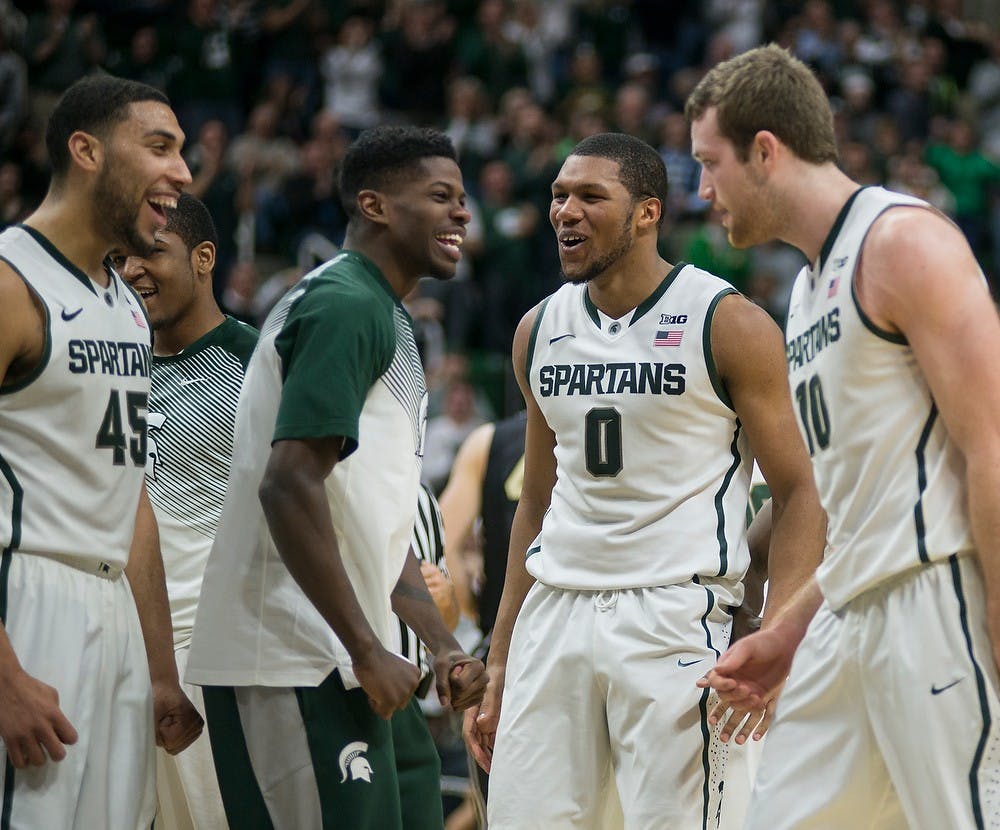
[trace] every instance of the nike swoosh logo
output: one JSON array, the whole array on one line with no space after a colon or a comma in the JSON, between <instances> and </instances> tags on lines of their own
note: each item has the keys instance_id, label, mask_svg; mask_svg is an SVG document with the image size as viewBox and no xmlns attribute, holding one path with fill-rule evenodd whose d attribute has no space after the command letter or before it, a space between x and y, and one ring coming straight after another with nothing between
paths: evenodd
<instances>
[{"instance_id":1,"label":"nike swoosh logo","mask_svg":"<svg viewBox=\"0 0 1000 830\"><path fill-rule=\"evenodd\" d=\"M62 320L67 321L71 321L82 312L83 308L82 307L70 313L66 308L62 308L61 315Z\"/></svg>"},{"instance_id":2,"label":"nike swoosh logo","mask_svg":"<svg viewBox=\"0 0 1000 830\"><path fill-rule=\"evenodd\" d=\"M936 685L932 685L931 690L931 695L937 695L956 685L961 682L965 678L960 678L958 679L938 688Z\"/></svg>"},{"instance_id":3,"label":"nike swoosh logo","mask_svg":"<svg viewBox=\"0 0 1000 830\"><path fill-rule=\"evenodd\" d=\"M194 383L203 382L207 379L203 378L194 378L192 379L182 379L179 383L180 386L186 386Z\"/></svg>"},{"instance_id":4,"label":"nike swoosh logo","mask_svg":"<svg viewBox=\"0 0 1000 830\"><path fill-rule=\"evenodd\" d=\"M550 345L559 341L563 339L570 338L575 338L575 334L571 333L566 334L562 335L552 338L550 338L549 343Z\"/></svg>"},{"instance_id":5,"label":"nike swoosh logo","mask_svg":"<svg viewBox=\"0 0 1000 830\"><path fill-rule=\"evenodd\" d=\"M677 665L679 667L688 667L696 664L702 662L704 658L694 660L690 661L684 661L678 658Z\"/></svg>"}]
</instances>

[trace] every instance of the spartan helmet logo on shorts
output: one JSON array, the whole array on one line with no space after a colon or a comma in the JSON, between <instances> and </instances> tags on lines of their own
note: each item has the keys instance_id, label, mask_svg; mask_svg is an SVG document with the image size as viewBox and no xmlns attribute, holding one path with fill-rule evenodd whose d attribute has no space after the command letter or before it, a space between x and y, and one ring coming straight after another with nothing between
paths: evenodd
<instances>
[{"instance_id":1,"label":"spartan helmet logo on shorts","mask_svg":"<svg viewBox=\"0 0 1000 830\"><path fill-rule=\"evenodd\" d=\"M368 748L368 743L357 741L347 744L341 751L339 757L339 765L342 776L341 783L345 783L350 775L350 781L363 780L370 783L373 772L371 765L364 755Z\"/></svg>"}]
</instances>

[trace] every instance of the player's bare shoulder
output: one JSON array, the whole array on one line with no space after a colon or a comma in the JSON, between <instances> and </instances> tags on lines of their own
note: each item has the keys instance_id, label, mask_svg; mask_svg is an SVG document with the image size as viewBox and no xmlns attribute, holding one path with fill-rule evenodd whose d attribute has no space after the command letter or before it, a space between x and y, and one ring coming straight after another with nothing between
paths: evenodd
<instances>
[{"instance_id":1,"label":"player's bare shoulder","mask_svg":"<svg viewBox=\"0 0 1000 830\"><path fill-rule=\"evenodd\" d=\"M512 357L515 373L518 378L524 378L526 371L526 362L531 343L532 335L539 316L548 300L543 300L525 313L518 325L514 335L512 347Z\"/></svg>"},{"instance_id":2,"label":"player's bare shoulder","mask_svg":"<svg viewBox=\"0 0 1000 830\"><path fill-rule=\"evenodd\" d=\"M765 310L742 295L734 292L722 298L719 302L711 322L711 342L712 354L721 377L729 385L749 373L756 376L761 370L778 371L783 379L785 370L783 336L778 326Z\"/></svg>"},{"instance_id":3,"label":"player's bare shoulder","mask_svg":"<svg viewBox=\"0 0 1000 830\"><path fill-rule=\"evenodd\" d=\"M934 297L946 303L948 297L971 289L986 295L986 284L981 271L960 229L949 219L929 206L898 205L887 210L874 221L864 242L854 280L855 295L863 311L874 324L889 331L905 330L907 320L934 303Z\"/></svg>"},{"instance_id":4,"label":"player's bare shoulder","mask_svg":"<svg viewBox=\"0 0 1000 830\"><path fill-rule=\"evenodd\" d=\"M21 277L7 262L0 260L0 306L3 310L0 328L0 386L12 386L31 372L41 359L45 346L45 331L46 313L42 302Z\"/></svg>"}]
</instances>

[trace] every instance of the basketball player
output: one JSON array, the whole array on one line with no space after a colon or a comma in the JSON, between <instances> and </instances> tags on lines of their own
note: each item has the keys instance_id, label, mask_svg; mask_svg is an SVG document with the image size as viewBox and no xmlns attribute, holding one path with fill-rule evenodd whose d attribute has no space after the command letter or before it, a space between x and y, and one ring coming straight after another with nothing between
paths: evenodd
<instances>
[{"instance_id":1,"label":"basketball player","mask_svg":"<svg viewBox=\"0 0 1000 830\"><path fill-rule=\"evenodd\" d=\"M769 607L779 607L815 564L822 550L824 523L804 446L795 436L779 331L767 314L718 278L683 263L674 266L660 259L656 244L667 188L664 164L654 149L629 135L600 133L577 144L552 185L551 215L566 285L523 317L515 336L512 359L528 410L523 488L512 531L506 581L489 653L487 695L479 711L466 713L466 732L481 763L492 767L488 817L491 830L604 826L598 816L611 775L627 828L717 826L724 750L707 726L708 694L686 691L727 646L732 608L741 604L741 580L748 565L745 513L754 452L773 492L775 518Z\"/></svg>"},{"instance_id":2,"label":"basketball player","mask_svg":"<svg viewBox=\"0 0 1000 830\"><path fill-rule=\"evenodd\" d=\"M154 740L175 753L199 735L202 721L180 689L169 646L169 617L153 518L143 485L151 331L139 299L105 263L115 247L147 251L190 175L180 153L183 135L164 95L151 87L105 76L85 79L65 91L45 131L53 177L42 205L25 222L0 234L0 726L2 779L0 825L23 828L147 828L154 811ZM135 525L146 527L129 553Z\"/></svg>"},{"instance_id":3,"label":"basketball player","mask_svg":"<svg viewBox=\"0 0 1000 830\"><path fill-rule=\"evenodd\" d=\"M460 172L450 140L434 130L388 127L365 131L348 150L341 169L341 193L350 218L343 252L305 277L270 313L248 369L237 412L232 473L218 532L205 573L187 672L188 681L203 685L209 730L224 803L231 826L398 828L403 826L389 717L407 706L420 678L417 667L392 652L390 603L433 652L439 697L459 709L479 700L485 680L482 664L463 654L437 612L409 546L417 500L426 400L423 375L410 321L400 301L426 273L443 280L453 276L469 216Z\"/></svg>"},{"instance_id":4,"label":"basketball player","mask_svg":"<svg viewBox=\"0 0 1000 830\"><path fill-rule=\"evenodd\" d=\"M176 208L167 210L167 226L154 234L154 248L148 256L128 256L121 274L143 300L154 332L148 424L147 489L156 516L171 613L175 659L180 673L184 672L204 569L220 515L231 461L235 410L246 366L257 339L257 331L222 313L213 297L212 278L218 241L215 227L207 208L195 197L181 193ZM225 816L213 765L207 733L180 755L157 752L157 827L167 830L226 828ZM204 710L200 687L185 684L184 690L203 716Z\"/></svg>"},{"instance_id":5,"label":"basketball player","mask_svg":"<svg viewBox=\"0 0 1000 830\"><path fill-rule=\"evenodd\" d=\"M440 497L442 515L449 532L446 554L463 612L477 621L485 637L489 636L494 623L502 589L511 527L522 484L526 415L523 410L504 419L477 427L463 442L458 451L446 486ZM476 522L482 518L483 583L477 597L473 597L468 581L463 549Z\"/></svg>"},{"instance_id":6,"label":"basketball player","mask_svg":"<svg viewBox=\"0 0 1000 830\"><path fill-rule=\"evenodd\" d=\"M997 656L1000 651L1000 375L996 372L1000 326L982 274L958 228L923 201L875 187L861 187L838 170L832 115L822 88L806 66L774 45L753 50L713 68L687 102L695 157L704 165L699 193L721 211L733 245L744 247L778 238L800 249L809 261L794 285L785 333L789 383L829 523L827 554L819 569L770 627L739 642L707 675L725 701L741 707L770 697L789 672L773 730L765 745L748 826L755 828L852 827L975 828L998 827Z\"/></svg>"}]
</instances>

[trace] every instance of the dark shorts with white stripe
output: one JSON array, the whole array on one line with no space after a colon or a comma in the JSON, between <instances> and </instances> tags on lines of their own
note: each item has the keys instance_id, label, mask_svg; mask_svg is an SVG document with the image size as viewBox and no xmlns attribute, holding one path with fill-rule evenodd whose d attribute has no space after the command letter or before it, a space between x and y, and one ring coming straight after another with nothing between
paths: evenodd
<instances>
[{"instance_id":1,"label":"dark shorts with white stripe","mask_svg":"<svg viewBox=\"0 0 1000 830\"><path fill-rule=\"evenodd\" d=\"M388 722L374 714L362 689L345 690L338 673L334 672L318 688L204 687L206 715L217 774L230 827L242 830L328 830L345 827L354 830L442 830L443 820L440 787L440 761L416 698Z\"/></svg>"}]
</instances>

